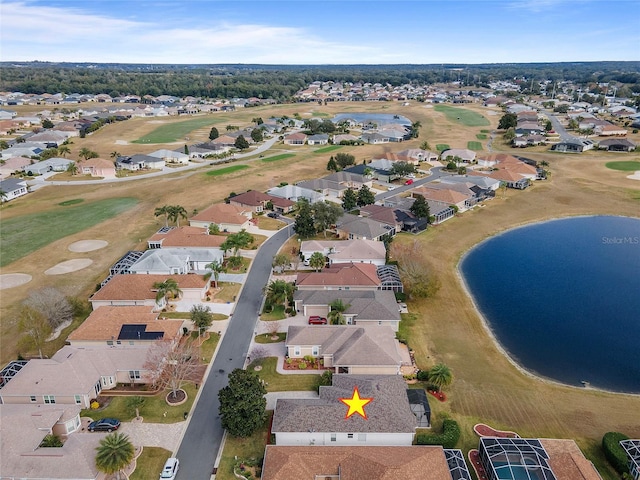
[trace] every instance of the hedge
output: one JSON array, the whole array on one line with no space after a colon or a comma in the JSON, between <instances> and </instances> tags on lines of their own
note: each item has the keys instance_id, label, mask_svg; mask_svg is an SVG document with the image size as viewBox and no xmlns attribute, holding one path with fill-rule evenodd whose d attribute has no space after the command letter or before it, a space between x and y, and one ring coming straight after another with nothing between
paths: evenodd
<instances>
[{"instance_id":1,"label":"hedge","mask_svg":"<svg viewBox=\"0 0 640 480\"><path fill-rule=\"evenodd\" d=\"M440 434L430 434L422 433L417 435L416 441L418 445L440 445L447 449L455 448L461 434L459 425L455 420L449 419L445 419L443 422L443 432Z\"/></svg>"},{"instance_id":2,"label":"hedge","mask_svg":"<svg viewBox=\"0 0 640 480\"><path fill-rule=\"evenodd\" d=\"M602 443L602 447L607 460L619 474L629 473L628 460L626 453L620 444L619 441L629 439L629 437L622 433L618 432L608 432L603 436Z\"/></svg>"}]
</instances>

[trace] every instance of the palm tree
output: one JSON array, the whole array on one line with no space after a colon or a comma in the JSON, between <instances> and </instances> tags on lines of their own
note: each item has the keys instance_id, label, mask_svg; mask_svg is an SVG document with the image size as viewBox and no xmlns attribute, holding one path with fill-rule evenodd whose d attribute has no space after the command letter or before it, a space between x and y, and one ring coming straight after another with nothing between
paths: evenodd
<instances>
[{"instance_id":1,"label":"palm tree","mask_svg":"<svg viewBox=\"0 0 640 480\"><path fill-rule=\"evenodd\" d=\"M163 297L168 304L169 295L172 298L177 298L182 292L177 283L174 279L170 278L162 282L155 282L152 287L157 290L156 299L156 303L160 302Z\"/></svg>"},{"instance_id":2,"label":"palm tree","mask_svg":"<svg viewBox=\"0 0 640 480\"><path fill-rule=\"evenodd\" d=\"M267 303L274 305L284 305L288 298L292 296L294 288L294 284L284 281L286 280L275 280L270 283L267 287L266 292L266 299Z\"/></svg>"},{"instance_id":3,"label":"palm tree","mask_svg":"<svg viewBox=\"0 0 640 480\"><path fill-rule=\"evenodd\" d=\"M336 299L329 304L330 310L328 316L331 325L344 325L346 322L343 314L350 306L349 304L345 304L341 299Z\"/></svg>"},{"instance_id":4,"label":"palm tree","mask_svg":"<svg viewBox=\"0 0 640 480\"><path fill-rule=\"evenodd\" d=\"M225 271L223 263L216 260L206 265L205 264L205 269L209 270L204 277L206 281L213 276L214 278L214 284L215 282L214 288L217 288L218 284L219 275Z\"/></svg>"},{"instance_id":5,"label":"palm tree","mask_svg":"<svg viewBox=\"0 0 640 480\"><path fill-rule=\"evenodd\" d=\"M85 147L83 147L79 152L79 156L85 159L86 160L90 158L94 158L97 157L97 154L89 149Z\"/></svg>"},{"instance_id":6,"label":"palm tree","mask_svg":"<svg viewBox=\"0 0 640 480\"><path fill-rule=\"evenodd\" d=\"M309 261L309 265L317 271L318 271L324 267L326 263L326 259L323 253L321 252L315 252L310 256Z\"/></svg>"},{"instance_id":7,"label":"palm tree","mask_svg":"<svg viewBox=\"0 0 640 480\"><path fill-rule=\"evenodd\" d=\"M161 207L157 207L154 212L154 216L158 217L159 216L164 215L165 219L165 227L169 226L168 225L169 210L170 206L165 205Z\"/></svg>"},{"instance_id":8,"label":"palm tree","mask_svg":"<svg viewBox=\"0 0 640 480\"><path fill-rule=\"evenodd\" d=\"M67 168L67 172L71 173L71 175L76 175L78 172L78 167L76 163L77 162L73 162L69 164Z\"/></svg>"},{"instance_id":9,"label":"palm tree","mask_svg":"<svg viewBox=\"0 0 640 480\"><path fill-rule=\"evenodd\" d=\"M187 219L187 212L185 208L180 205L176 205L168 207L169 211L168 215L171 220L176 222L176 224L179 228L179 218Z\"/></svg>"},{"instance_id":10,"label":"palm tree","mask_svg":"<svg viewBox=\"0 0 640 480\"><path fill-rule=\"evenodd\" d=\"M110 155L111 158L116 159L120 157L122 155L117 151L112 151Z\"/></svg>"},{"instance_id":11,"label":"palm tree","mask_svg":"<svg viewBox=\"0 0 640 480\"><path fill-rule=\"evenodd\" d=\"M453 380L453 376L451 370L445 364L439 363L430 369L428 375L428 381L436 387L440 391L443 387L447 387L451 384Z\"/></svg>"},{"instance_id":12,"label":"palm tree","mask_svg":"<svg viewBox=\"0 0 640 480\"><path fill-rule=\"evenodd\" d=\"M58 147L58 153L64 157L66 158L66 155L71 153L71 151L68 146L64 145L60 145L62 146Z\"/></svg>"},{"instance_id":13,"label":"palm tree","mask_svg":"<svg viewBox=\"0 0 640 480\"><path fill-rule=\"evenodd\" d=\"M116 473L118 480L120 479L120 471L124 468L134 459L135 451L134 447L127 435L117 432L113 432L101 440L99 446L96 448L97 452L95 461L98 470L107 474L112 474Z\"/></svg>"}]
</instances>

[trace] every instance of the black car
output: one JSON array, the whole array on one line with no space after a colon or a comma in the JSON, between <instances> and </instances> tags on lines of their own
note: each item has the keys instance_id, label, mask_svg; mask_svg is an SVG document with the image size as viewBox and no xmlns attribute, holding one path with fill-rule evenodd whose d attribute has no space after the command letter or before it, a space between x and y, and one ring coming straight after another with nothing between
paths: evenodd
<instances>
[{"instance_id":1,"label":"black car","mask_svg":"<svg viewBox=\"0 0 640 480\"><path fill-rule=\"evenodd\" d=\"M273 218L278 218L279 216L279 214L275 212L269 212L267 215L268 217Z\"/></svg>"},{"instance_id":2,"label":"black car","mask_svg":"<svg viewBox=\"0 0 640 480\"><path fill-rule=\"evenodd\" d=\"M89 432L100 431L104 431L111 432L118 429L120 425L120 420L113 418L104 418L99 420L91 422L88 427Z\"/></svg>"}]
</instances>

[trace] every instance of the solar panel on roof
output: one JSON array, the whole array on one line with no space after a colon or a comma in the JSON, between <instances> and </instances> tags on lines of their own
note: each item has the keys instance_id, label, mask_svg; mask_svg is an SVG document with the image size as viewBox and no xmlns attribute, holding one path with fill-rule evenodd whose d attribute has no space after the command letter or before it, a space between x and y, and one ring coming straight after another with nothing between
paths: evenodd
<instances>
[{"instance_id":1,"label":"solar panel on roof","mask_svg":"<svg viewBox=\"0 0 640 480\"><path fill-rule=\"evenodd\" d=\"M120 332L118 336L118 340L155 340L163 337L164 332L157 332L151 331L147 332L146 330L147 324L126 324L121 327Z\"/></svg>"}]
</instances>

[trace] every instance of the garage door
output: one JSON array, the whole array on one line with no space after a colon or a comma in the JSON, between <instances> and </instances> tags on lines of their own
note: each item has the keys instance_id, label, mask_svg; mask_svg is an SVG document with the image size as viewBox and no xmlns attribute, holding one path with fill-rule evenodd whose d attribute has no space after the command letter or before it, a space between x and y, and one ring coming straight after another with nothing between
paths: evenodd
<instances>
[{"instance_id":1,"label":"garage door","mask_svg":"<svg viewBox=\"0 0 640 480\"><path fill-rule=\"evenodd\" d=\"M306 306L304 310L304 315L307 316L311 316L315 315L323 317L326 317L328 313L328 307L326 306Z\"/></svg>"}]
</instances>

